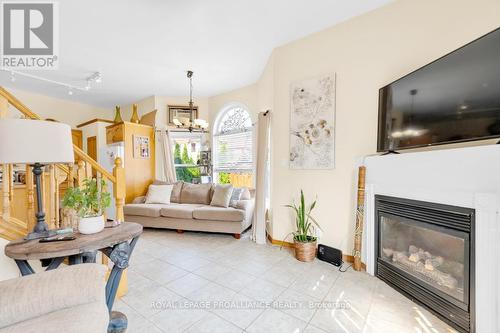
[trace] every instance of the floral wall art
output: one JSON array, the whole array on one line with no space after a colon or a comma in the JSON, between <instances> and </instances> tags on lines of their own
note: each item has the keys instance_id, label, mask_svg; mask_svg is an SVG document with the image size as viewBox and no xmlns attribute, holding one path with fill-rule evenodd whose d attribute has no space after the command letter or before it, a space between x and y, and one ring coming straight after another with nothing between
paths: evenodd
<instances>
[{"instance_id":1,"label":"floral wall art","mask_svg":"<svg viewBox=\"0 0 500 333\"><path fill-rule=\"evenodd\" d=\"M335 160L334 132L335 126L335 74L330 74L312 79L305 80L292 84L291 89L291 108L290 131L290 169L333 169Z\"/></svg>"}]
</instances>

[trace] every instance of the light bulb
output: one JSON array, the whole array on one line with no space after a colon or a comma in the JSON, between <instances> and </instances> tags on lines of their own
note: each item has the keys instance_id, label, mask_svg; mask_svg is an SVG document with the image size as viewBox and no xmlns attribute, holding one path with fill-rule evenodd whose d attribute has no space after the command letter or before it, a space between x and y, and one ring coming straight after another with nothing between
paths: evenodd
<instances>
[{"instance_id":1,"label":"light bulb","mask_svg":"<svg viewBox=\"0 0 500 333\"><path fill-rule=\"evenodd\" d=\"M15 82L16 80L16 78L14 72L11 72L10 82L11 80L11 82Z\"/></svg>"},{"instance_id":2,"label":"light bulb","mask_svg":"<svg viewBox=\"0 0 500 333\"><path fill-rule=\"evenodd\" d=\"M68 93L68 95L72 96L73 94L73 92L71 88L69 88Z\"/></svg>"}]
</instances>

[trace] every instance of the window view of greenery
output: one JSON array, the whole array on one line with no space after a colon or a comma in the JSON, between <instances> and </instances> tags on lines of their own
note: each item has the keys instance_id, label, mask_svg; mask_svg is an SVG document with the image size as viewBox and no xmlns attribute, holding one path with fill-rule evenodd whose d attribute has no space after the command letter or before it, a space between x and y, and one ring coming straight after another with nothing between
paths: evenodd
<instances>
[{"instance_id":1,"label":"window view of greenery","mask_svg":"<svg viewBox=\"0 0 500 333\"><path fill-rule=\"evenodd\" d=\"M177 178L179 181L183 181L191 183L200 179L200 171L199 167L191 167L196 165L199 158L199 144L191 144L188 142L178 142L182 140L175 140L174 149L174 160Z\"/></svg>"}]
</instances>

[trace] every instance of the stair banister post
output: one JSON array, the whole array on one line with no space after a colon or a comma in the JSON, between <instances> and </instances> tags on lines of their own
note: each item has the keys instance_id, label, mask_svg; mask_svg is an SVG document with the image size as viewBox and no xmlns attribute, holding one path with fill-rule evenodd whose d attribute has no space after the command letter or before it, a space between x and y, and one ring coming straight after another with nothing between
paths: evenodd
<instances>
[{"instance_id":1,"label":"stair banister post","mask_svg":"<svg viewBox=\"0 0 500 333\"><path fill-rule=\"evenodd\" d=\"M78 162L77 177L77 186L79 187L83 185L84 180L86 177L86 168L85 163L83 160L79 160Z\"/></svg>"},{"instance_id":2,"label":"stair banister post","mask_svg":"<svg viewBox=\"0 0 500 333\"><path fill-rule=\"evenodd\" d=\"M125 170L122 165L122 160L119 156L114 161L115 165L113 169L113 174L116 181L113 185L113 192L115 201L116 211L116 215L115 219L120 222L124 222L124 215L123 208L125 201L126 192L125 179Z\"/></svg>"}]
</instances>

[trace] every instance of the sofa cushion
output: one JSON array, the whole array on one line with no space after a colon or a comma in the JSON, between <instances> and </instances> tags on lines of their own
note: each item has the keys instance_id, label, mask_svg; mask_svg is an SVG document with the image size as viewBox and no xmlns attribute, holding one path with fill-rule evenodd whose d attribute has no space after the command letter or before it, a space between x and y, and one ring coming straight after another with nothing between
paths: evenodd
<instances>
[{"instance_id":1,"label":"sofa cushion","mask_svg":"<svg viewBox=\"0 0 500 333\"><path fill-rule=\"evenodd\" d=\"M170 200L171 203L181 203L181 194L184 184L184 182L183 181L179 181L175 183L171 193Z\"/></svg>"},{"instance_id":2,"label":"sofa cushion","mask_svg":"<svg viewBox=\"0 0 500 333\"><path fill-rule=\"evenodd\" d=\"M185 204L199 204L210 205L210 197L212 185L210 184L196 184L184 183L182 189L181 193L181 197L180 203Z\"/></svg>"},{"instance_id":3,"label":"sofa cushion","mask_svg":"<svg viewBox=\"0 0 500 333\"><path fill-rule=\"evenodd\" d=\"M211 206L205 206L194 209L193 216L195 219L206 220L220 221L237 222L242 222L245 218L245 211L237 209L231 208L232 207L227 208Z\"/></svg>"},{"instance_id":4,"label":"sofa cushion","mask_svg":"<svg viewBox=\"0 0 500 333\"><path fill-rule=\"evenodd\" d=\"M166 206L160 210L160 212L161 216L173 218L188 219L192 219L193 217L193 211L197 208L201 207L201 205L197 204L174 204L176 205L172 205Z\"/></svg>"},{"instance_id":5,"label":"sofa cushion","mask_svg":"<svg viewBox=\"0 0 500 333\"><path fill-rule=\"evenodd\" d=\"M233 190L233 186L230 184L217 184L210 203L211 206L216 206L228 208L230 201L232 197Z\"/></svg>"},{"instance_id":6,"label":"sofa cushion","mask_svg":"<svg viewBox=\"0 0 500 333\"><path fill-rule=\"evenodd\" d=\"M149 185L148 191L146 197L145 203L152 204L169 204L172 191L174 185Z\"/></svg>"},{"instance_id":7,"label":"sofa cushion","mask_svg":"<svg viewBox=\"0 0 500 333\"><path fill-rule=\"evenodd\" d=\"M126 204L123 209L125 215L143 216L152 217L159 217L160 215L160 211L162 208L167 206L168 205L160 204Z\"/></svg>"}]
</instances>

